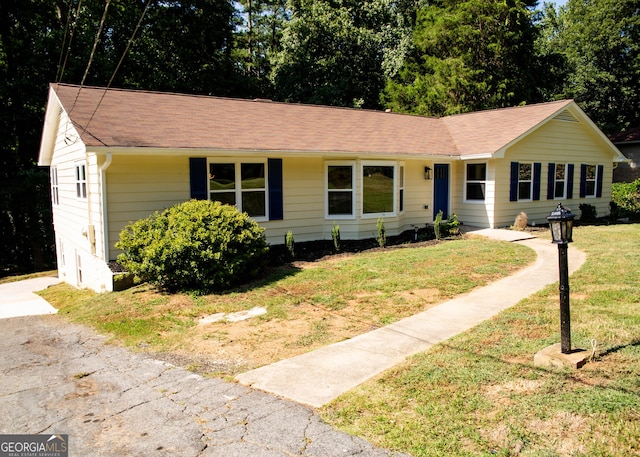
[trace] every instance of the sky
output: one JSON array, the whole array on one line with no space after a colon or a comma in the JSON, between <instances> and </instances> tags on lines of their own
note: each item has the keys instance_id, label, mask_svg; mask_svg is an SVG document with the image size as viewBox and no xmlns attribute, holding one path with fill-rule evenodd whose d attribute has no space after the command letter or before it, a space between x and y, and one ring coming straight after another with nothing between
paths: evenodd
<instances>
[{"instance_id":1,"label":"sky","mask_svg":"<svg viewBox=\"0 0 640 457\"><path fill-rule=\"evenodd\" d=\"M541 3L542 5L543 1L547 1L551 3L553 3L557 6L559 6L566 5L566 4L568 0L544 0L539 2Z\"/></svg>"}]
</instances>

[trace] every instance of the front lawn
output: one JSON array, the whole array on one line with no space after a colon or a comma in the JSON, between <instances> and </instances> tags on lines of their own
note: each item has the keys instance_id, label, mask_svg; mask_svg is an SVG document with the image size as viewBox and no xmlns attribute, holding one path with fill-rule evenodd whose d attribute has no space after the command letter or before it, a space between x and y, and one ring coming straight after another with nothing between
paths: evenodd
<instances>
[{"instance_id":1,"label":"front lawn","mask_svg":"<svg viewBox=\"0 0 640 457\"><path fill-rule=\"evenodd\" d=\"M231 375L355 336L424 310L438 303L509 274L531 262L535 255L530 249L510 243L476 239L460 239L449 241L373 250L357 254L341 254L313 262L299 262L275 270L261 282L228 293L199 296L183 294L163 294L148 286L141 286L127 291L101 294L77 290L62 283L41 293L67 319L94 327L97 331L111 336L113 341L133 349L151 352L156 356L202 373L217 375ZM239 322L218 322L199 325L200 319L215 314L250 310L256 307L266 308L266 314Z\"/></svg>"},{"instance_id":2,"label":"front lawn","mask_svg":"<svg viewBox=\"0 0 640 457\"><path fill-rule=\"evenodd\" d=\"M560 341L558 284L550 286L490 320L421 354L346 394L322 410L325 420L347 432L361 436L377 445L419 456L622 456L640 455L640 230L640 225L577 227L569 249L580 248L588 254L587 262L570 279L573 347L586 348L593 357L581 370L542 368L533 366L533 356L539 350Z\"/></svg>"}]
</instances>

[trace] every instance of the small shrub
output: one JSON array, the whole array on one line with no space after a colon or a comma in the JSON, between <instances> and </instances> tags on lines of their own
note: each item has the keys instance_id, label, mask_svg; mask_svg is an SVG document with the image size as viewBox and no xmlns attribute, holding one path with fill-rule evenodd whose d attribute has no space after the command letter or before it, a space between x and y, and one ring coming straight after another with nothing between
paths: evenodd
<instances>
[{"instance_id":1,"label":"small shrub","mask_svg":"<svg viewBox=\"0 0 640 457\"><path fill-rule=\"evenodd\" d=\"M528 222L528 217L526 213L522 212L520 212L516 218L513 227L514 230L517 230L522 231L526 229Z\"/></svg>"},{"instance_id":2,"label":"small shrub","mask_svg":"<svg viewBox=\"0 0 640 457\"><path fill-rule=\"evenodd\" d=\"M383 218L378 218L376 226L377 230L377 234L376 239L380 247L385 247L386 243L386 231Z\"/></svg>"},{"instance_id":3,"label":"small shrub","mask_svg":"<svg viewBox=\"0 0 640 457\"><path fill-rule=\"evenodd\" d=\"M254 278L261 272L268 250L263 229L245 213L241 213L235 207L205 200L192 200L175 206L129 225L121 233L116 247L125 251L118 256L118 261L138 278L169 291L187 290L220 291Z\"/></svg>"},{"instance_id":4,"label":"small shrub","mask_svg":"<svg viewBox=\"0 0 640 457\"><path fill-rule=\"evenodd\" d=\"M597 217L597 211L595 206L590 204L584 203L580 203L579 208L581 213L580 217L580 221L589 223L596 221Z\"/></svg>"},{"instance_id":5,"label":"small shrub","mask_svg":"<svg viewBox=\"0 0 640 457\"><path fill-rule=\"evenodd\" d=\"M440 240L443 236L442 229L444 228L442 227L443 223L442 220L443 216L443 212L439 211L436 216L436 217L434 221L434 229L436 240Z\"/></svg>"},{"instance_id":6,"label":"small shrub","mask_svg":"<svg viewBox=\"0 0 640 457\"><path fill-rule=\"evenodd\" d=\"M290 230L286 233L285 238L285 243L286 247L290 254L291 258L295 258L295 253L294 244L295 244L293 232Z\"/></svg>"},{"instance_id":7,"label":"small shrub","mask_svg":"<svg viewBox=\"0 0 640 457\"><path fill-rule=\"evenodd\" d=\"M454 213L448 218L446 227L447 229L447 236L456 236L460 234L460 223L458 219L456 214Z\"/></svg>"},{"instance_id":8,"label":"small shrub","mask_svg":"<svg viewBox=\"0 0 640 457\"><path fill-rule=\"evenodd\" d=\"M614 220L617 219L626 217L632 220L640 220L640 178L631 183L612 183L612 202L610 203L611 211L611 216Z\"/></svg>"},{"instance_id":9,"label":"small shrub","mask_svg":"<svg viewBox=\"0 0 640 457\"><path fill-rule=\"evenodd\" d=\"M458 219L456 214L452 214L446 221L443 221L443 212L439 211L435 218L434 225L434 230L435 236L437 240L450 236L459 235L460 231L459 227L460 223Z\"/></svg>"},{"instance_id":10,"label":"small shrub","mask_svg":"<svg viewBox=\"0 0 640 457\"><path fill-rule=\"evenodd\" d=\"M332 237L334 245L335 251L338 252L340 251L340 226L338 225L334 222L334 223L331 230Z\"/></svg>"}]
</instances>

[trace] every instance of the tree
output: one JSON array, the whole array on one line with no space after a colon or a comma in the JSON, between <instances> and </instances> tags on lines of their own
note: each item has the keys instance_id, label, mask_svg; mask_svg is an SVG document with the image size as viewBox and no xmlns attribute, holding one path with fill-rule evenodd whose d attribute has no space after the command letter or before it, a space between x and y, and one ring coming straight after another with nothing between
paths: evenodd
<instances>
[{"instance_id":1,"label":"tree","mask_svg":"<svg viewBox=\"0 0 640 457\"><path fill-rule=\"evenodd\" d=\"M243 95L255 98L272 98L273 88L270 78L272 57L281 50L282 29L289 19L289 13L286 0L242 0L236 3L240 6L238 23L236 28L233 55L234 61L241 72L243 84L242 89Z\"/></svg>"},{"instance_id":2,"label":"tree","mask_svg":"<svg viewBox=\"0 0 640 457\"><path fill-rule=\"evenodd\" d=\"M640 3L636 0L570 0L565 8L556 13L555 19L547 24L546 34L549 48L561 54L566 58L569 68L569 72L561 90L556 94L556 98L573 98L599 126L606 133L615 133L630 126L640 125Z\"/></svg>"},{"instance_id":3,"label":"tree","mask_svg":"<svg viewBox=\"0 0 640 457\"><path fill-rule=\"evenodd\" d=\"M385 71L393 74L395 62L402 61L403 51L407 46L410 26L406 13L412 9L406 6L411 2L393 2L389 0L371 0L367 1L347 0L290 0L291 20L284 26L281 51L274 57L272 80L275 87L276 98L284 101L371 108L379 106L379 94L384 84Z\"/></svg>"},{"instance_id":4,"label":"tree","mask_svg":"<svg viewBox=\"0 0 640 457\"><path fill-rule=\"evenodd\" d=\"M536 100L536 94L534 89L536 65L534 47L537 31L534 21L535 0L441 0L430 2L419 10L413 36L414 50L407 58L399 73L388 81L382 97L385 105L397 111L439 116L477 110L515 105Z\"/></svg>"},{"instance_id":5,"label":"tree","mask_svg":"<svg viewBox=\"0 0 640 457\"><path fill-rule=\"evenodd\" d=\"M0 78L3 82L0 86L0 197L0 231L2 238L0 245L0 276L16 271L21 272L39 270L54 264L48 173L35 165L43 117L43 109L47 83L55 77L59 54L57 48L63 25L61 15L54 2L43 0L7 0L0 3Z\"/></svg>"},{"instance_id":6,"label":"tree","mask_svg":"<svg viewBox=\"0 0 640 457\"><path fill-rule=\"evenodd\" d=\"M0 4L0 91L0 134L3 140L0 144L0 231L2 238L0 245L0 274L37 270L53 266L55 261L50 202L48 171L36 165L48 86L49 82L62 82L118 86L222 95L237 94L240 87L231 56L234 8L229 0L160 1L154 0L4 0Z\"/></svg>"}]
</instances>

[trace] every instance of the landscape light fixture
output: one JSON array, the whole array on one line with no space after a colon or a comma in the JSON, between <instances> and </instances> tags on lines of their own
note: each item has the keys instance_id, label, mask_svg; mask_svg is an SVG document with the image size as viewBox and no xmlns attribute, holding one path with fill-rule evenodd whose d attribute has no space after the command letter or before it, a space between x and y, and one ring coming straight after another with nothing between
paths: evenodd
<instances>
[{"instance_id":1,"label":"landscape light fixture","mask_svg":"<svg viewBox=\"0 0 640 457\"><path fill-rule=\"evenodd\" d=\"M572 242L573 221L575 216L571 211L558 204L557 208L547 217L551 231L553 243L558 245L559 259L559 282L560 304L561 342L561 353L566 354L571 353L570 315L569 292L568 263L568 243Z\"/></svg>"}]
</instances>

